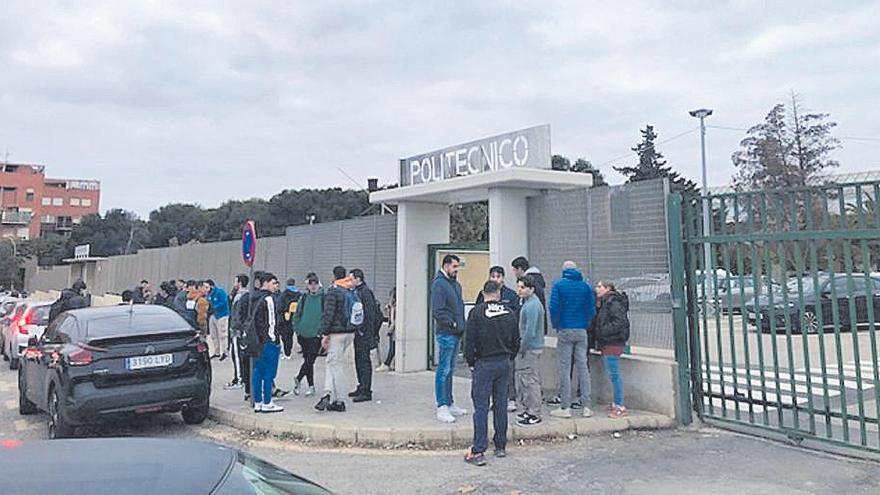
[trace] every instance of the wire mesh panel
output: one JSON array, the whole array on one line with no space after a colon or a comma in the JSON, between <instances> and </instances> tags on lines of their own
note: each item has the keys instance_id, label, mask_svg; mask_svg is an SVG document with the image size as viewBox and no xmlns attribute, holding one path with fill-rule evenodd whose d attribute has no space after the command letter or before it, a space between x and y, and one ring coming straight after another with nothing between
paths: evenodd
<instances>
[{"instance_id":1,"label":"wire mesh panel","mask_svg":"<svg viewBox=\"0 0 880 495\"><path fill-rule=\"evenodd\" d=\"M704 417L778 430L798 440L807 439L880 452L880 401L877 335L877 322L880 318L880 213L875 209L880 183L856 183L797 189L686 196L683 207L691 360L698 412Z\"/></svg>"}]
</instances>

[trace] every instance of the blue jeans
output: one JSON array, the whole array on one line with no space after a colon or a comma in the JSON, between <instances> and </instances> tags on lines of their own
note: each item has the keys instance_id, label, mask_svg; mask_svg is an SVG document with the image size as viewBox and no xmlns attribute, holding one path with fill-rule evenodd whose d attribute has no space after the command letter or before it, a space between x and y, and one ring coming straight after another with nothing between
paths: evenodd
<instances>
[{"instance_id":1,"label":"blue jeans","mask_svg":"<svg viewBox=\"0 0 880 495\"><path fill-rule=\"evenodd\" d=\"M259 359L255 361L252 380L252 388L254 403L258 403L269 404L272 399L272 391L273 383L277 373L280 351L280 346L271 342L266 342L263 347Z\"/></svg>"},{"instance_id":2,"label":"blue jeans","mask_svg":"<svg viewBox=\"0 0 880 495\"><path fill-rule=\"evenodd\" d=\"M474 430L473 453L482 453L486 451L488 446L488 415L491 396L493 413L493 423L495 431L493 440L495 449L506 450L508 421L507 403L509 398L508 393L510 369L511 365L509 359L503 356L498 358L492 358L477 361L473 371L471 396L474 404L474 414L473 418Z\"/></svg>"},{"instance_id":3,"label":"blue jeans","mask_svg":"<svg viewBox=\"0 0 880 495\"><path fill-rule=\"evenodd\" d=\"M438 360L435 376L435 396L438 407L453 405L454 401L452 391L452 387L456 356L457 356L460 342L460 337L455 335L447 334L437 334L436 340L437 344Z\"/></svg>"},{"instance_id":4,"label":"blue jeans","mask_svg":"<svg viewBox=\"0 0 880 495\"><path fill-rule=\"evenodd\" d=\"M611 355L604 356L606 368L607 371L612 383L614 392L614 405L624 407L623 388L619 365L620 357L621 356Z\"/></svg>"}]
</instances>

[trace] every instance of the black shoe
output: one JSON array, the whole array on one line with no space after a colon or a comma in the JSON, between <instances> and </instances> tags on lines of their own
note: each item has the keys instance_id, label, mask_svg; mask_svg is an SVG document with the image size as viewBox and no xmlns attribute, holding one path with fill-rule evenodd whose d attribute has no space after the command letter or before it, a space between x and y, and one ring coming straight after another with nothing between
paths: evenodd
<instances>
[{"instance_id":1,"label":"black shoe","mask_svg":"<svg viewBox=\"0 0 880 495\"><path fill-rule=\"evenodd\" d=\"M328 411L339 412L344 412L346 411L346 407L344 402L342 401L336 401L329 405L327 409Z\"/></svg>"},{"instance_id":2,"label":"black shoe","mask_svg":"<svg viewBox=\"0 0 880 495\"><path fill-rule=\"evenodd\" d=\"M503 458L507 457L507 454L505 449L495 449L494 454L495 457L499 458Z\"/></svg>"},{"instance_id":3,"label":"black shoe","mask_svg":"<svg viewBox=\"0 0 880 495\"><path fill-rule=\"evenodd\" d=\"M529 417L529 415L528 413L524 411L524 412L517 414L516 417L519 420L525 419L525 418Z\"/></svg>"},{"instance_id":4,"label":"black shoe","mask_svg":"<svg viewBox=\"0 0 880 495\"><path fill-rule=\"evenodd\" d=\"M315 405L315 409L319 411L324 411L328 410L331 405L330 396L329 394L322 397L319 402Z\"/></svg>"},{"instance_id":5,"label":"black shoe","mask_svg":"<svg viewBox=\"0 0 880 495\"><path fill-rule=\"evenodd\" d=\"M528 416L516 422L517 425L524 427L534 426L540 424L543 420L539 417L530 415L526 415Z\"/></svg>"},{"instance_id":6,"label":"black shoe","mask_svg":"<svg viewBox=\"0 0 880 495\"><path fill-rule=\"evenodd\" d=\"M348 396L348 397L353 398L358 396L361 395L361 391L360 388L359 388L354 391L349 393Z\"/></svg>"},{"instance_id":7,"label":"black shoe","mask_svg":"<svg viewBox=\"0 0 880 495\"><path fill-rule=\"evenodd\" d=\"M219 358L220 363L221 362L228 358L227 354L223 353Z\"/></svg>"},{"instance_id":8,"label":"black shoe","mask_svg":"<svg viewBox=\"0 0 880 495\"><path fill-rule=\"evenodd\" d=\"M470 448L464 459L466 463L476 466L481 466L479 467L485 466L487 462L486 463L485 457L483 453L473 453Z\"/></svg>"},{"instance_id":9,"label":"black shoe","mask_svg":"<svg viewBox=\"0 0 880 495\"><path fill-rule=\"evenodd\" d=\"M550 405L560 405L561 403L561 398L558 396L555 397L546 401L547 404Z\"/></svg>"},{"instance_id":10,"label":"black shoe","mask_svg":"<svg viewBox=\"0 0 880 495\"><path fill-rule=\"evenodd\" d=\"M250 394L246 393L244 396L244 400L245 402L249 402L250 398Z\"/></svg>"},{"instance_id":11,"label":"black shoe","mask_svg":"<svg viewBox=\"0 0 880 495\"><path fill-rule=\"evenodd\" d=\"M357 403L368 402L372 401L372 394L364 393L359 395L353 396L352 401L352 402Z\"/></svg>"},{"instance_id":12,"label":"black shoe","mask_svg":"<svg viewBox=\"0 0 880 495\"><path fill-rule=\"evenodd\" d=\"M284 390L280 388L276 388L272 393L272 397L276 398L280 398L284 397L290 393L290 391Z\"/></svg>"},{"instance_id":13,"label":"black shoe","mask_svg":"<svg viewBox=\"0 0 880 495\"><path fill-rule=\"evenodd\" d=\"M583 409L583 406L580 401L576 401L571 403L571 409L575 410L579 410Z\"/></svg>"}]
</instances>

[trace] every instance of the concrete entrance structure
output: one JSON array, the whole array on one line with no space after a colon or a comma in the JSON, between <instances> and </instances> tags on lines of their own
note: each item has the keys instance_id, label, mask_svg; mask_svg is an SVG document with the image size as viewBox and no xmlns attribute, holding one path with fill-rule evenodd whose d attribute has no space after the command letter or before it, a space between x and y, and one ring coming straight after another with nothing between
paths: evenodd
<instances>
[{"instance_id":1,"label":"concrete entrance structure","mask_svg":"<svg viewBox=\"0 0 880 495\"><path fill-rule=\"evenodd\" d=\"M592 184L592 175L550 170L549 126L543 126L474 142L401 161L401 183L404 187L371 193L371 203L397 204L397 340L396 370L406 372L426 370L427 366L429 328L428 245L449 243L450 237L449 205L489 200L489 246L491 263L507 267L516 256L528 255L528 197L539 195L544 191L589 188Z\"/></svg>"}]
</instances>

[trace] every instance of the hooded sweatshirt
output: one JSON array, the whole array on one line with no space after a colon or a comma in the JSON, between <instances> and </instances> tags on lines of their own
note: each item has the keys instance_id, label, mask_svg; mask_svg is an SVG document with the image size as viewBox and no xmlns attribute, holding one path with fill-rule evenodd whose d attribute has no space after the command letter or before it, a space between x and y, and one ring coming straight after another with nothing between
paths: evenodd
<instances>
[{"instance_id":1,"label":"hooded sweatshirt","mask_svg":"<svg viewBox=\"0 0 880 495\"><path fill-rule=\"evenodd\" d=\"M521 353L524 354L528 350L542 350L544 346L545 314L544 307L538 299L537 295L533 295L524 300L520 313L519 324L519 331L521 342Z\"/></svg>"},{"instance_id":2,"label":"hooded sweatshirt","mask_svg":"<svg viewBox=\"0 0 880 495\"><path fill-rule=\"evenodd\" d=\"M431 287L431 314L436 323L436 333L441 334L461 335L465 330L464 305L461 286L457 280L449 278L442 270L436 274Z\"/></svg>"},{"instance_id":3,"label":"hooded sweatshirt","mask_svg":"<svg viewBox=\"0 0 880 495\"><path fill-rule=\"evenodd\" d=\"M324 289L320 289L316 294L312 294L308 291L304 293L297 306L296 311L292 319L293 327L298 336L305 338L313 338L318 337L321 331L322 324Z\"/></svg>"},{"instance_id":4,"label":"hooded sweatshirt","mask_svg":"<svg viewBox=\"0 0 880 495\"><path fill-rule=\"evenodd\" d=\"M627 314L629 307L629 300L625 293L613 291L600 298L595 321L595 337L600 347L617 346L624 346L629 339L630 333L630 324Z\"/></svg>"},{"instance_id":5,"label":"hooded sweatshirt","mask_svg":"<svg viewBox=\"0 0 880 495\"><path fill-rule=\"evenodd\" d=\"M513 359L519 351L520 345L520 337L517 325L517 317L508 307L496 301L480 303L472 309L467 322L464 353L469 366L473 367L479 360L495 358Z\"/></svg>"},{"instance_id":6,"label":"hooded sweatshirt","mask_svg":"<svg viewBox=\"0 0 880 495\"><path fill-rule=\"evenodd\" d=\"M595 294L591 286L585 281L579 270L573 268L563 270L562 278L557 281L552 288L549 306L550 317L554 328L558 330L566 329L587 331L595 315L596 307Z\"/></svg>"}]
</instances>

